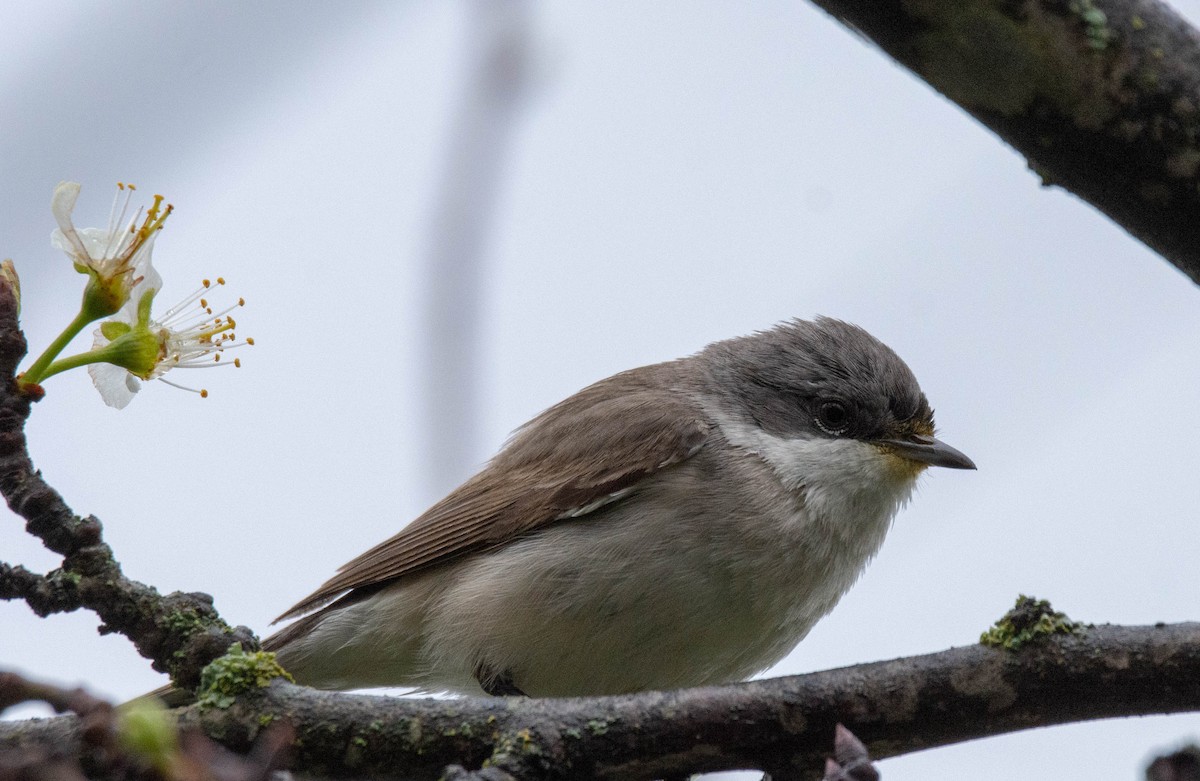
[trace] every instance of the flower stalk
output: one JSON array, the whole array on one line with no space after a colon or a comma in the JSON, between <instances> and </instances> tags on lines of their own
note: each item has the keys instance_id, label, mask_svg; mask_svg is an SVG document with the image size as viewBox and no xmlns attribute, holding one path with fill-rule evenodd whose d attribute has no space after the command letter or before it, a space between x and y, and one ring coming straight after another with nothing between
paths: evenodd
<instances>
[{"instance_id":1,"label":"flower stalk","mask_svg":"<svg viewBox=\"0 0 1200 781\"><path fill-rule=\"evenodd\" d=\"M62 370L48 371L55 359L78 334L89 324L99 318L89 316L86 310L82 309L72 321L46 349L25 372L21 373L17 378L18 386L23 389L40 384L44 379Z\"/></svg>"}]
</instances>

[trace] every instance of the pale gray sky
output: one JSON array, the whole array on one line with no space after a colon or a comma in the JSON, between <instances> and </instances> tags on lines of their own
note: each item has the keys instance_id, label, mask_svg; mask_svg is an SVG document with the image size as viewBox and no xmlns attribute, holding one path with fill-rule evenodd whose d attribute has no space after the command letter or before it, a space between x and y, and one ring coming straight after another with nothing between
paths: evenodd
<instances>
[{"instance_id":1,"label":"pale gray sky","mask_svg":"<svg viewBox=\"0 0 1200 781\"><path fill-rule=\"evenodd\" d=\"M960 111L807 3L535 3L536 89L514 134L486 260L481 422L475 467L529 416L594 380L625 368L675 357L793 316L834 315L863 325L907 359L934 403L943 437L976 459L980 471L930 473L861 582L772 676L968 645L1023 592L1046 598L1081 621L1135 623L1195 620L1200 583L1195 457L1200 379L1200 290L1072 195L1041 189L1021 159ZM249 303L239 319L257 342L240 369L185 377L211 389L207 401L155 383L120 414L103 406L83 371L52 378L28 428L35 462L78 512L98 514L128 574L163 589L209 590L226 619L266 633L268 621L362 550L392 533L452 486L423 481L419 398L422 268L432 196L465 59L463 3L56 3L0 7L1 255L14 258L24 279L24 324L33 346L42 347L74 313L81 280L49 245L51 188L62 178L81 181L80 224L103 223L116 180L165 194L177 207L155 249L166 300L184 296L201 277L222 274ZM1101 722L998 738L882 762L888 781L937 777L1138 777L1146 753L1200 736L1200 715ZM87 613L36 620L23 604L0 603L0 664L127 698L163 682L122 637L98 637ZM12 519L0 526L0 558L45 570L58 563ZM1200 19L1200 0L1176 6Z\"/></svg>"}]
</instances>

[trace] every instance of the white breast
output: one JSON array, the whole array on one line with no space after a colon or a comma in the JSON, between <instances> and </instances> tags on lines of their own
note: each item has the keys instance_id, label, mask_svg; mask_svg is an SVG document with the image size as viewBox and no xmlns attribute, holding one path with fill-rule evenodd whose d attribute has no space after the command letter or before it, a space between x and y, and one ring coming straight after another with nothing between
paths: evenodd
<instances>
[{"instance_id":1,"label":"white breast","mask_svg":"<svg viewBox=\"0 0 1200 781\"><path fill-rule=\"evenodd\" d=\"M778 573L779 582L770 586L793 601L779 609L784 633L795 633L797 643L814 623L826 614L859 577L869 560L877 553L896 513L910 498L918 472L871 444L851 439L803 438L790 439L774 436L757 427L716 414L728 443L760 457L773 471L782 485L803 499L798 510L780 519L780 526L773 531L782 546L796 554L782 565L789 571ZM787 579L804 581L803 594L786 586Z\"/></svg>"},{"instance_id":2,"label":"white breast","mask_svg":"<svg viewBox=\"0 0 1200 781\"><path fill-rule=\"evenodd\" d=\"M790 490L802 492L807 513L796 522L806 524L816 523L826 527L830 533L861 540L875 553L895 513L909 500L916 479L910 468L897 462L897 458L868 443L852 439L829 439L821 437L789 439L775 436L756 426L733 420L723 415L719 417L722 432L731 444L757 454L773 469L782 484Z\"/></svg>"}]
</instances>

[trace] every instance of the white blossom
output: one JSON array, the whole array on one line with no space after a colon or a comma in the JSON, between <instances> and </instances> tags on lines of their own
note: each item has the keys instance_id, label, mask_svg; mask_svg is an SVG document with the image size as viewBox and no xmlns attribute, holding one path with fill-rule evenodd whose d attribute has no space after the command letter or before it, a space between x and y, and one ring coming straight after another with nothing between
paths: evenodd
<instances>
[{"instance_id":1,"label":"white blossom","mask_svg":"<svg viewBox=\"0 0 1200 781\"><path fill-rule=\"evenodd\" d=\"M158 232L173 209L171 205L163 206L163 196L154 195L153 204L144 214L140 208L132 218L126 221L135 186L118 183L107 228L76 228L71 217L82 185L75 182L61 182L55 189L52 199L52 212L59 227L51 234L52 245L65 252L79 272L89 274L96 294L103 299L104 313L97 315L111 314L128 301L134 287L143 283L156 291L161 285L161 279L153 267L151 257L154 242Z\"/></svg>"},{"instance_id":2,"label":"white blossom","mask_svg":"<svg viewBox=\"0 0 1200 781\"><path fill-rule=\"evenodd\" d=\"M93 352L107 353L106 362L89 364L88 370L105 403L118 409L124 408L141 388L142 381L158 379L173 386L197 392L205 398L208 390L187 388L163 377L167 372L178 369L241 365L240 359L223 360L225 351L255 343L253 339L238 340L235 331L238 322L228 314L245 303L243 299L215 313L207 295L226 283L222 277L214 281L205 280L199 289L156 319L149 313L156 292L144 281L135 287L128 302L114 318L106 321L95 331Z\"/></svg>"}]
</instances>

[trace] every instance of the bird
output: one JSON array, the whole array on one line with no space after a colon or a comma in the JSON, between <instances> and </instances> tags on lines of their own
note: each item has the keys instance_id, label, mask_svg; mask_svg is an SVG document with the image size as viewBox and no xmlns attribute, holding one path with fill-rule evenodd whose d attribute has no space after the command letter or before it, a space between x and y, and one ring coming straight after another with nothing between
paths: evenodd
<instances>
[{"instance_id":1,"label":"bird","mask_svg":"<svg viewBox=\"0 0 1200 781\"><path fill-rule=\"evenodd\" d=\"M792 319L750 335L718 341L687 357L632 369L598 381L534 417L477 473L390 538L363 553L276 620L298 619L263 642L299 683L322 689L410 687L419 691L537 697L606 695L735 682L766 670L792 650L858 579L927 466L976 469L970 458L935 437L933 411L910 368L888 347L860 327L833 318Z\"/></svg>"}]
</instances>

